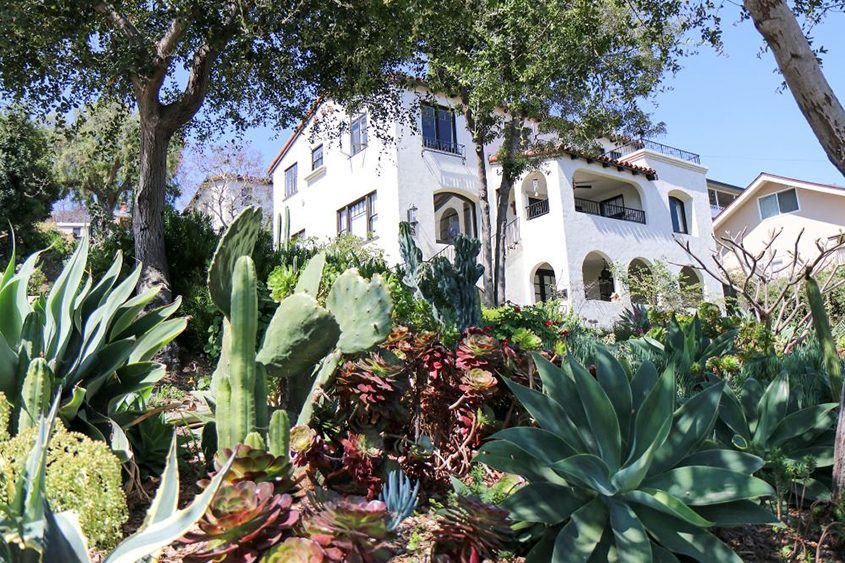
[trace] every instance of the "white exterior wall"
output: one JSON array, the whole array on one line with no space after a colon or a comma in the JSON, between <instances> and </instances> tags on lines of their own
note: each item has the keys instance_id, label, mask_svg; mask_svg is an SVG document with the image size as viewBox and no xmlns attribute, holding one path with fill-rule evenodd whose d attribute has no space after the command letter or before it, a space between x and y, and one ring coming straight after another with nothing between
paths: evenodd
<instances>
[{"instance_id":1,"label":"white exterior wall","mask_svg":"<svg viewBox=\"0 0 845 563\"><path fill-rule=\"evenodd\" d=\"M519 182L516 191L517 211L520 216L521 243L510 253L507 283L507 295L510 300L519 303L532 303L534 299L533 277L537 267L546 262L553 268L558 291L566 291L571 309L600 327L610 327L625 307L630 306L630 299L619 281L615 279L615 290L621 298L613 302L586 299L582 268L588 253L597 252L610 263L628 267L636 257L650 263L658 260L668 263L670 270L677 274L682 267L674 264L692 264L691 260L675 241L674 237L689 241L693 252L700 257L709 257L713 251L712 228L705 178L706 168L648 151L639 151L628 157L630 163L651 168L657 172L657 180L650 181L641 173L634 175L631 171L563 156L544 163L542 170L547 180L549 199L549 214L526 221L525 207L527 203ZM610 177L632 184L627 188L638 191L646 219L645 224L587 214L575 210L575 191L572 186L573 175L579 171ZM690 224L690 235L673 233L668 200L670 193L687 200L687 219ZM706 299L715 300L722 297L722 287L708 276L700 276Z\"/></svg>"},{"instance_id":2,"label":"white exterior wall","mask_svg":"<svg viewBox=\"0 0 845 563\"><path fill-rule=\"evenodd\" d=\"M545 263L555 272L557 290L567 292L569 307L601 327L610 328L630 300L617 280L616 291L622 297L615 303L585 299L582 269L584 259L590 251L602 253L609 262L627 267L634 258L691 265L691 261L673 239L674 235L689 240L698 257L710 256L713 249L711 218L705 176L707 168L643 149L625 157L625 161L657 171L657 180L648 180L644 174L565 155L548 159L541 167L549 202L549 213L527 221L527 201L520 181L515 186L515 202L521 240L507 252L507 300L521 304L534 303L534 271ZM330 238L337 234L336 210L377 189L378 221L375 243L384 250L389 261L398 263L398 222L407 220L409 207L416 207L416 240L426 259L445 248L438 241L433 198L439 192L454 192L477 202L478 187L477 158L462 114L455 115L457 142L465 147L462 156L423 148L419 113L415 135L407 125L396 126L397 143L384 145L370 131L368 148L349 158L349 133L340 141L324 141L325 170L311 173L311 149L321 142L310 138L309 126L305 128L273 171L275 223L287 205L291 210L291 233L304 229L307 236ZM646 218L646 225L575 212L573 176L578 170L627 182L626 189L637 190ZM672 191L688 202L687 214L691 235L676 235L672 230L668 199ZM299 163L298 193L284 200L284 172L294 161ZM501 178L498 166L486 163L492 211L495 215L494 194ZM721 298L721 285L701 275L706 300ZM408 91L402 100L408 108L415 102L416 94ZM496 153L498 143L485 148L485 159ZM436 96L437 104L454 106L447 97ZM477 226L480 232L480 210L476 208ZM669 266L675 273L681 266Z\"/></svg>"}]
</instances>

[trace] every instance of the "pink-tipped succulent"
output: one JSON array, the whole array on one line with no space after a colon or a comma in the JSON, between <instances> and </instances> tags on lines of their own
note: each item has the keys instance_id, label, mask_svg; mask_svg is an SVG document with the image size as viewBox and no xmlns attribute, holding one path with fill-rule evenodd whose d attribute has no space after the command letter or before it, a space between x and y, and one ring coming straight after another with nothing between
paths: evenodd
<instances>
[{"instance_id":1,"label":"pink-tipped succulent","mask_svg":"<svg viewBox=\"0 0 845 563\"><path fill-rule=\"evenodd\" d=\"M442 562L479 563L485 559L496 560L497 551L503 550L513 533L507 521L509 512L495 505L485 503L474 497L468 496L458 496L455 506L449 507L438 512L437 527L434 535L436 539L432 551L434 562Z\"/></svg>"},{"instance_id":2,"label":"pink-tipped succulent","mask_svg":"<svg viewBox=\"0 0 845 563\"><path fill-rule=\"evenodd\" d=\"M478 368L473 368L463 374L459 388L461 390L468 394L483 396L487 396L493 392L497 385L497 378L489 371Z\"/></svg>"},{"instance_id":3,"label":"pink-tipped succulent","mask_svg":"<svg viewBox=\"0 0 845 563\"><path fill-rule=\"evenodd\" d=\"M343 466L356 484L367 489L367 498L374 498L377 494L383 480L376 472L382 453L379 449L373 446L364 434L355 434L350 432L346 439L340 440L344 451L342 460Z\"/></svg>"},{"instance_id":4,"label":"pink-tipped succulent","mask_svg":"<svg viewBox=\"0 0 845 563\"><path fill-rule=\"evenodd\" d=\"M323 563L326 559L323 549L317 542L308 538L290 537L264 554L261 560L262 563Z\"/></svg>"},{"instance_id":5,"label":"pink-tipped succulent","mask_svg":"<svg viewBox=\"0 0 845 563\"><path fill-rule=\"evenodd\" d=\"M215 561L248 562L257 561L260 554L282 541L299 519L299 512L291 509L293 498L287 494L274 494L274 483L264 482L241 481L233 484L224 484L218 491L204 516L198 523L199 531L189 533L182 539L184 543L204 543L203 549L188 556L185 561Z\"/></svg>"},{"instance_id":6,"label":"pink-tipped succulent","mask_svg":"<svg viewBox=\"0 0 845 563\"><path fill-rule=\"evenodd\" d=\"M502 364L502 353L499 341L495 337L478 330L469 329L459 344L457 350L457 367L463 370L470 370L474 368L494 369Z\"/></svg>"},{"instance_id":7,"label":"pink-tipped succulent","mask_svg":"<svg viewBox=\"0 0 845 563\"><path fill-rule=\"evenodd\" d=\"M380 501L371 501L358 497L347 497L338 500L330 501L324 504L322 510L306 521L305 528L310 537L322 547L328 561L334 562L357 563L378 563L389 560L392 554L386 545L391 536L388 526L389 514L385 504Z\"/></svg>"}]
</instances>

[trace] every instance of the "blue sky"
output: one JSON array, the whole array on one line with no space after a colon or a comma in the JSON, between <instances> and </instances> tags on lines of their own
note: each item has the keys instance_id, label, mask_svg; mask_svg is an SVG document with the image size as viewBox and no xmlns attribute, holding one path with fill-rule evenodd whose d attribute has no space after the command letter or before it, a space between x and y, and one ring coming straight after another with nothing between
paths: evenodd
<instances>
[{"instance_id":1,"label":"blue sky","mask_svg":"<svg viewBox=\"0 0 845 563\"><path fill-rule=\"evenodd\" d=\"M737 24L738 11L726 10L723 16L724 53L720 55L708 48L702 48L699 53L682 61L685 68L665 82L671 89L658 95L653 113L655 120L666 122L667 134L655 140L700 154L702 162L710 168L709 178L745 186L761 171L813 181L845 185L845 179L828 160L789 91L778 91L782 81L771 52L761 52L762 38L749 20ZM841 102L845 101L845 14L833 14L812 32L816 43L829 49L823 59L825 74ZM264 164L269 164L289 134L289 130L276 132L268 127L249 130L244 139L262 154Z\"/></svg>"}]
</instances>

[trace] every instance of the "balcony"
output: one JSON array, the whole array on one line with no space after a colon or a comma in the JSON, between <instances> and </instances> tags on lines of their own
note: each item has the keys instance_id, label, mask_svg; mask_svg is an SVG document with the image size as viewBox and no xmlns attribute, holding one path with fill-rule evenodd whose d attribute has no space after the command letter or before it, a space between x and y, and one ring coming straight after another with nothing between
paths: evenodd
<instances>
[{"instance_id":1,"label":"balcony","mask_svg":"<svg viewBox=\"0 0 845 563\"><path fill-rule=\"evenodd\" d=\"M644 210L636 209L610 203L588 200L575 197L575 208L577 212L600 216L614 219L644 224L646 223Z\"/></svg>"},{"instance_id":2,"label":"balcony","mask_svg":"<svg viewBox=\"0 0 845 563\"><path fill-rule=\"evenodd\" d=\"M639 139L613 149L602 155L618 160L629 154L642 149L650 150L656 152L675 158L698 164L700 164L700 157L698 154L650 140L646 139Z\"/></svg>"},{"instance_id":3,"label":"balcony","mask_svg":"<svg viewBox=\"0 0 845 563\"><path fill-rule=\"evenodd\" d=\"M549 203L547 199L535 201L526 207L527 213L527 220L531 220L549 213Z\"/></svg>"},{"instance_id":4,"label":"balcony","mask_svg":"<svg viewBox=\"0 0 845 563\"><path fill-rule=\"evenodd\" d=\"M463 157L465 150L465 146L461 144L446 141L435 138L427 137L423 137L423 147L426 149L453 154Z\"/></svg>"}]
</instances>

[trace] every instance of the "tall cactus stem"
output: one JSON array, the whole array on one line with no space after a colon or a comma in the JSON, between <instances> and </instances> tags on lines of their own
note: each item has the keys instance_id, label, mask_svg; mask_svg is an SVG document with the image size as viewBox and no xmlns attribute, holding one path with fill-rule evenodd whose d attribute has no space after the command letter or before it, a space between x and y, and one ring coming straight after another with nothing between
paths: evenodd
<instances>
[{"instance_id":1,"label":"tall cactus stem","mask_svg":"<svg viewBox=\"0 0 845 563\"><path fill-rule=\"evenodd\" d=\"M283 457L287 460L289 456L290 434L290 423L288 413L284 410L276 410L271 416L268 434L268 443L270 453L278 457Z\"/></svg>"}]
</instances>

